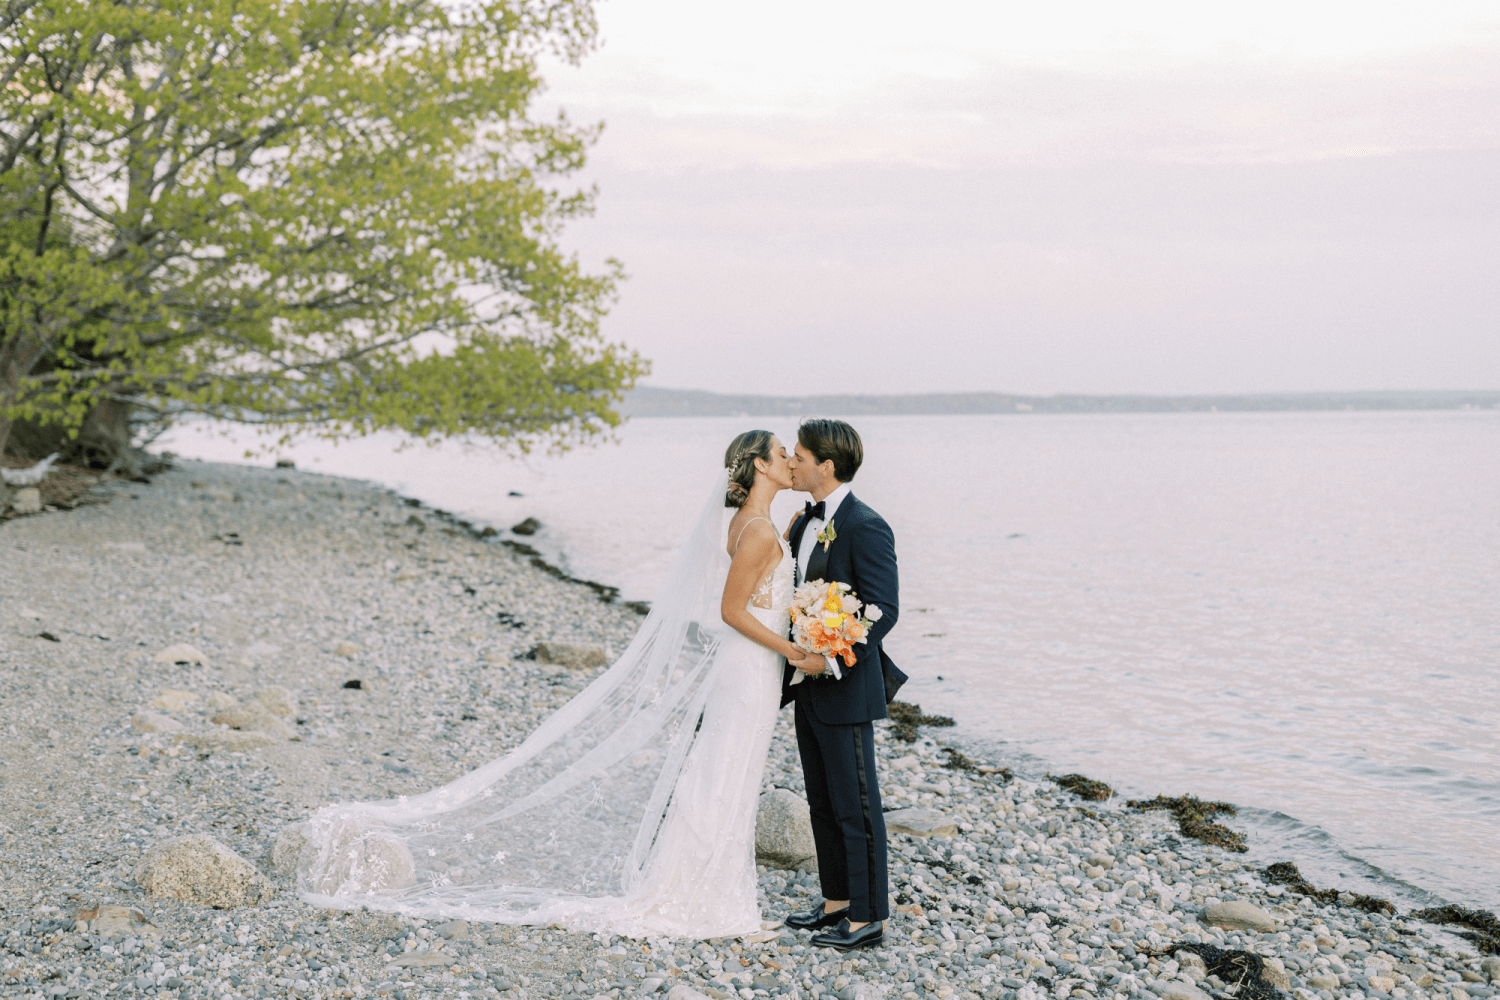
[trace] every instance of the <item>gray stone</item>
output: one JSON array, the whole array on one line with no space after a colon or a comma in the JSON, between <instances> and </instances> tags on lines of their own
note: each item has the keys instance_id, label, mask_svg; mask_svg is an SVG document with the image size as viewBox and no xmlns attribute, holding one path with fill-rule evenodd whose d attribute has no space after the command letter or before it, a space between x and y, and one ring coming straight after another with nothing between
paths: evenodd
<instances>
[{"instance_id":1,"label":"gray stone","mask_svg":"<svg viewBox=\"0 0 1500 1000\"><path fill-rule=\"evenodd\" d=\"M167 733L180 731L185 727L180 723L167 716L154 712L144 711L136 714L132 720L132 725L136 730L147 733Z\"/></svg>"},{"instance_id":2,"label":"gray stone","mask_svg":"<svg viewBox=\"0 0 1500 1000\"><path fill-rule=\"evenodd\" d=\"M925 837L936 836L954 836L957 832L956 821L945 814L933 809L912 808L885 813L884 819L888 834L899 833Z\"/></svg>"},{"instance_id":3,"label":"gray stone","mask_svg":"<svg viewBox=\"0 0 1500 1000\"><path fill-rule=\"evenodd\" d=\"M856 981L838 991L836 995L841 1000L883 1000L884 995L878 987L870 983L862 981Z\"/></svg>"},{"instance_id":4,"label":"gray stone","mask_svg":"<svg viewBox=\"0 0 1500 1000\"><path fill-rule=\"evenodd\" d=\"M182 733L174 734L173 738L179 743L193 746L203 751L227 753L244 752L285 742L279 735L263 732L250 732L235 730L218 730L202 733Z\"/></svg>"},{"instance_id":5,"label":"gray stone","mask_svg":"<svg viewBox=\"0 0 1500 1000\"><path fill-rule=\"evenodd\" d=\"M1500 957L1493 956L1484 959L1481 963L1481 970L1492 980L1500 980Z\"/></svg>"},{"instance_id":6,"label":"gray stone","mask_svg":"<svg viewBox=\"0 0 1500 1000\"><path fill-rule=\"evenodd\" d=\"M1180 971L1187 974L1196 982L1201 981L1207 977L1207 970L1205 961L1196 953L1185 951L1177 951L1173 957L1178 961Z\"/></svg>"},{"instance_id":7,"label":"gray stone","mask_svg":"<svg viewBox=\"0 0 1500 1000\"><path fill-rule=\"evenodd\" d=\"M809 807L803 797L785 789L777 788L762 794L759 799L755 831L756 859L758 863L783 870L816 870L816 849L811 828Z\"/></svg>"},{"instance_id":8,"label":"gray stone","mask_svg":"<svg viewBox=\"0 0 1500 1000\"><path fill-rule=\"evenodd\" d=\"M33 487L28 487L15 490L10 499L10 505L17 514L33 514L41 512L43 506L39 489Z\"/></svg>"},{"instance_id":9,"label":"gray stone","mask_svg":"<svg viewBox=\"0 0 1500 1000\"><path fill-rule=\"evenodd\" d=\"M437 925L432 928L434 933L446 940L467 939L469 935L469 924L463 920L451 920Z\"/></svg>"},{"instance_id":10,"label":"gray stone","mask_svg":"<svg viewBox=\"0 0 1500 1000\"><path fill-rule=\"evenodd\" d=\"M1320 974L1310 976L1307 981L1310 988L1317 990L1338 990L1341 984L1338 976L1331 974Z\"/></svg>"},{"instance_id":11,"label":"gray stone","mask_svg":"<svg viewBox=\"0 0 1500 1000\"><path fill-rule=\"evenodd\" d=\"M711 1000L706 995L684 984L679 983L673 986L667 994L667 1000Z\"/></svg>"},{"instance_id":12,"label":"gray stone","mask_svg":"<svg viewBox=\"0 0 1500 1000\"><path fill-rule=\"evenodd\" d=\"M1273 917L1265 910L1246 901L1241 900L1211 904L1204 910L1204 918L1207 923L1228 929L1252 930L1261 933L1274 932L1277 925Z\"/></svg>"},{"instance_id":13,"label":"gray stone","mask_svg":"<svg viewBox=\"0 0 1500 1000\"><path fill-rule=\"evenodd\" d=\"M602 644L549 641L540 643L533 649L536 660L541 663L563 666L576 669L587 669L605 666L608 661L606 650Z\"/></svg>"},{"instance_id":14,"label":"gray stone","mask_svg":"<svg viewBox=\"0 0 1500 1000\"><path fill-rule=\"evenodd\" d=\"M203 834L192 834L159 843L145 852L137 866L134 877L149 895L167 897L219 908L231 908L255 904L272 894L271 885L248 861L215 839Z\"/></svg>"}]
</instances>

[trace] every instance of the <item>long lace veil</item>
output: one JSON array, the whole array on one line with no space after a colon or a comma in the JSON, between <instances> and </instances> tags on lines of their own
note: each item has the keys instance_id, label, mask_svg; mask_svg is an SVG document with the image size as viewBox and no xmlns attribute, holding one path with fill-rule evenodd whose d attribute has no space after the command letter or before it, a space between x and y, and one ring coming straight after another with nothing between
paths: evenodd
<instances>
[{"instance_id":1,"label":"long lace veil","mask_svg":"<svg viewBox=\"0 0 1500 1000\"><path fill-rule=\"evenodd\" d=\"M709 689L712 663L723 632L720 603L729 563L724 536L731 511L724 507L725 474L721 471L662 589L630 646L602 675L539 726L519 747L453 782L423 794L386 801L341 804L321 809L281 841L297 854L299 896L315 906L348 909L363 906L421 916L461 917L508 923L547 922L547 914L568 900L628 894L653 857L653 846L695 732Z\"/></svg>"}]
</instances>

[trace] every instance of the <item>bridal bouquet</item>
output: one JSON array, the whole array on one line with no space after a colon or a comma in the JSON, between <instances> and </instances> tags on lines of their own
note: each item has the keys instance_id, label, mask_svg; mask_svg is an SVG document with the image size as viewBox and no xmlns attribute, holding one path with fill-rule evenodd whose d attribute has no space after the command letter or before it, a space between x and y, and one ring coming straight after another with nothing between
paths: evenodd
<instances>
[{"instance_id":1,"label":"bridal bouquet","mask_svg":"<svg viewBox=\"0 0 1500 1000\"><path fill-rule=\"evenodd\" d=\"M871 624L883 617L880 608L874 605L864 605L853 593L849 584L811 580L794 590L791 609L794 642L802 649L830 657L842 657L846 666L853 666L856 660L853 645L866 643ZM791 683L799 683L807 675L800 671ZM812 676L828 677L828 671Z\"/></svg>"}]
</instances>

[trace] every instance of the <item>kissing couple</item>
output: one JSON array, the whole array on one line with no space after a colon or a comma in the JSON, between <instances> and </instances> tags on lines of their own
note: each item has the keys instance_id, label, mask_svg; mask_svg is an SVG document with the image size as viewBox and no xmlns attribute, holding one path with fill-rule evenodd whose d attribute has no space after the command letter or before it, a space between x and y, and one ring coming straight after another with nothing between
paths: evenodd
<instances>
[{"instance_id":1,"label":"kissing couple","mask_svg":"<svg viewBox=\"0 0 1500 1000\"><path fill-rule=\"evenodd\" d=\"M417 916L547 926L636 938L705 938L753 935L761 930L755 866L755 823L762 780L778 710L792 703L824 902L785 922L814 932L813 944L847 950L881 944L888 909L886 837L876 771L872 729L905 677L882 651L882 640L900 616L894 537L886 522L849 490L864 457L859 433L841 420L804 421L791 454L770 431L750 430L735 437L647 618L618 660L509 753L437 789L393 800L327 806L299 826L298 893L313 906L346 909L367 907ZM769 503L784 488L812 497L782 533L769 519ZM799 595L834 593L828 607L792 621ZM826 636L839 621L851 622L831 657L806 635Z\"/></svg>"}]
</instances>

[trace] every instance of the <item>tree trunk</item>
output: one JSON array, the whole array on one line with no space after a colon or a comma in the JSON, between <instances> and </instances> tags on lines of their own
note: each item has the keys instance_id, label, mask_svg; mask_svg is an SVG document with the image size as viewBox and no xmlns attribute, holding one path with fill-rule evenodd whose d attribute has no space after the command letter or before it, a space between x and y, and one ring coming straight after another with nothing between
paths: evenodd
<instances>
[{"instance_id":1,"label":"tree trunk","mask_svg":"<svg viewBox=\"0 0 1500 1000\"><path fill-rule=\"evenodd\" d=\"M55 452L61 453L63 463L114 472L130 480L145 481L146 476L165 468L164 463L133 445L129 403L116 400L105 400L96 404L87 416L77 436L70 439L61 425L56 423L43 424L30 420L18 420L11 423L8 442L4 446L7 453L39 460Z\"/></svg>"}]
</instances>

